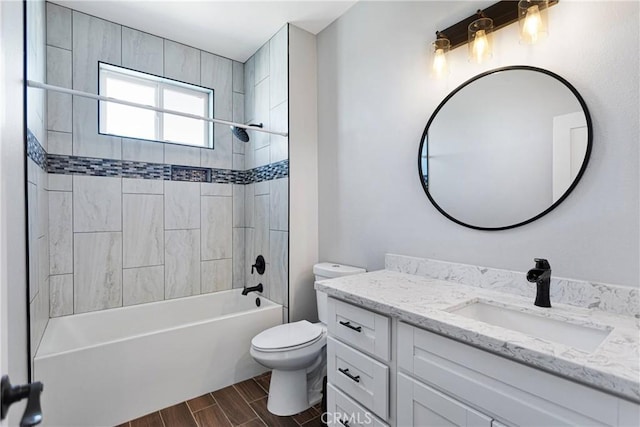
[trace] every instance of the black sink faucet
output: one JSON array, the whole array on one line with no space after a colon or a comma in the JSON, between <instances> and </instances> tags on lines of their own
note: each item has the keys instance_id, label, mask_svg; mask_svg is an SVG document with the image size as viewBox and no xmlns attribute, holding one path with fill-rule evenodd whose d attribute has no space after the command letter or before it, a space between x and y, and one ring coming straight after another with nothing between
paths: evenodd
<instances>
[{"instance_id":1,"label":"black sink faucet","mask_svg":"<svg viewBox=\"0 0 640 427\"><path fill-rule=\"evenodd\" d=\"M247 287L245 286L242 291L242 295L246 295L250 292L254 292L254 291L263 293L263 287L262 283L260 283L256 286L252 287Z\"/></svg>"},{"instance_id":2,"label":"black sink faucet","mask_svg":"<svg viewBox=\"0 0 640 427\"><path fill-rule=\"evenodd\" d=\"M537 285L537 291L534 305L541 307L551 307L550 298L550 288L551 268L549 262L545 259L534 258L535 268L529 270L526 277L529 282L535 282Z\"/></svg>"}]
</instances>

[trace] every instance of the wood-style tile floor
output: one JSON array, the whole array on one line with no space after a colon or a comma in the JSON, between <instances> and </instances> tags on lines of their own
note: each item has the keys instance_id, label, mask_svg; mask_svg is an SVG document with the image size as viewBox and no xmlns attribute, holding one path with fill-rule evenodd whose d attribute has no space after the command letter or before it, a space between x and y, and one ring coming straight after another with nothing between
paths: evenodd
<instances>
[{"instance_id":1,"label":"wood-style tile floor","mask_svg":"<svg viewBox=\"0 0 640 427\"><path fill-rule=\"evenodd\" d=\"M123 424L117 427L219 427L235 426L252 427L264 426L273 427L320 427L320 404L293 416L279 417L267 412L267 400L270 378L270 372L256 377L219 390L161 410Z\"/></svg>"}]
</instances>

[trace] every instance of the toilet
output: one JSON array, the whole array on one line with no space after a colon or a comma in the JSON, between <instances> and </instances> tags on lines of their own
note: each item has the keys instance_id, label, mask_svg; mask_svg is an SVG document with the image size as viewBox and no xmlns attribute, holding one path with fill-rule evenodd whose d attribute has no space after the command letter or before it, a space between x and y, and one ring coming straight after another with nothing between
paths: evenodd
<instances>
[{"instance_id":1,"label":"toilet","mask_svg":"<svg viewBox=\"0 0 640 427\"><path fill-rule=\"evenodd\" d=\"M279 325L268 329L255 336L251 342L250 354L260 364L272 370L267 407L271 413L281 416L294 415L307 409L321 400L322 382L326 372L327 294L316 291L319 322L315 324L305 320ZM320 263L313 266L313 271L316 281L362 273L367 271L361 268L332 263Z\"/></svg>"}]
</instances>

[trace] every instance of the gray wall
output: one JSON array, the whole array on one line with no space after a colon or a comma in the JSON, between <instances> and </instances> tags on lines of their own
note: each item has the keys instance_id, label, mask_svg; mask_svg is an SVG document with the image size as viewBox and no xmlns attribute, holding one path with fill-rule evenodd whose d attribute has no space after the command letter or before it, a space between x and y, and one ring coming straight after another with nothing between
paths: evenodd
<instances>
[{"instance_id":1,"label":"gray wall","mask_svg":"<svg viewBox=\"0 0 640 427\"><path fill-rule=\"evenodd\" d=\"M248 286L254 286L261 282L265 288L265 295L272 300L285 306L285 321L289 304L288 291L289 231L288 210L289 178L282 178L243 186L234 186L234 195L244 196L245 205L241 207L244 215L239 211L234 214L234 242L245 241L245 281ZM244 75L245 105L244 115L245 123L262 123L265 127L279 131L288 132L288 36L289 26L285 25L251 57L245 62ZM244 152L245 170L288 159L288 138L269 134L249 131L250 141L234 145L234 150L239 145ZM267 265L265 276L250 275L251 266L259 254L264 255Z\"/></svg>"},{"instance_id":2,"label":"gray wall","mask_svg":"<svg viewBox=\"0 0 640 427\"><path fill-rule=\"evenodd\" d=\"M448 26L478 9L475 2L360 2L318 36L320 258L378 269L384 266L383 253L390 252L523 271L531 267L533 257L548 257L555 275L638 287L639 234L638 119L639 113L638 6L637 2L561 2L549 10L551 36L532 48L518 43L517 23L494 33L494 59L481 67L467 63L465 47L450 52L451 74L443 82L430 79L428 46L437 30ZM428 200L421 187L417 171L418 141L432 112L447 93L472 76L489 69L514 64L526 64L548 69L568 79L584 97L594 122L594 145L590 164L578 187L558 208L540 220L520 228L498 232L483 232L461 227L438 213ZM598 28L598 38L593 39L593 28Z\"/></svg>"},{"instance_id":3,"label":"gray wall","mask_svg":"<svg viewBox=\"0 0 640 427\"><path fill-rule=\"evenodd\" d=\"M231 184L217 184L50 174L49 183L51 302L51 317L231 289L233 284L233 193ZM243 64L47 2L47 83L97 94L98 60L215 89L215 117L226 120L238 119L243 107ZM234 165L232 136L228 126L214 125L214 150L99 135L97 131L97 101L53 93L48 99L48 153L229 169L244 169L243 162Z\"/></svg>"}]
</instances>

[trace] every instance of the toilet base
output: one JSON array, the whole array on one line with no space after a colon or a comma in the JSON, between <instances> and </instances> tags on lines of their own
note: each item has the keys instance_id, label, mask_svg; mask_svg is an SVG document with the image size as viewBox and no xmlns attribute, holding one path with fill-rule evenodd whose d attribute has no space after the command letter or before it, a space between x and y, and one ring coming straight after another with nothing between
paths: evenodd
<instances>
[{"instance_id":1,"label":"toilet base","mask_svg":"<svg viewBox=\"0 0 640 427\"><path fill-rule=\"evenodd\" d=\"M310 407L307 390L307 369L288 371L278 370L274 369L271 375L271 379L269 389L267 408L272 414L280 416L287 416L294 415L303 411Z\"/></svg>"}]
</instances>

